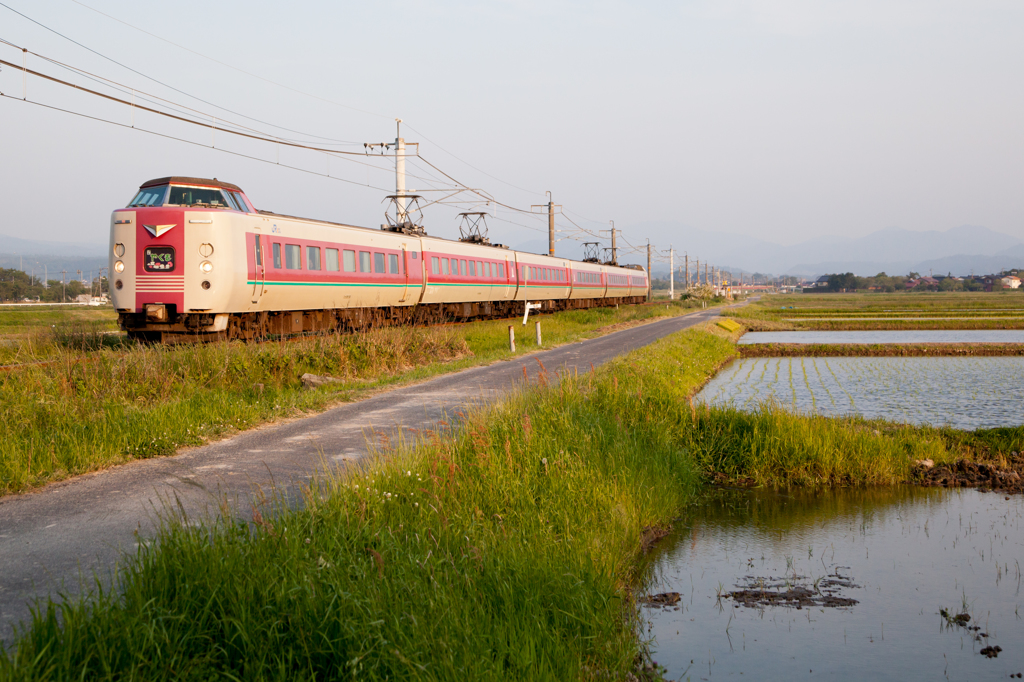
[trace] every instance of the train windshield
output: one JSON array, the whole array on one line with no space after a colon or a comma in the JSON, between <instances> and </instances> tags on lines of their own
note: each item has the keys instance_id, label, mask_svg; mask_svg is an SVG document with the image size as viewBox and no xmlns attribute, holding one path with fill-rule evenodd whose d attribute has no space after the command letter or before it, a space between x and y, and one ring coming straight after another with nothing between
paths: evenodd
<instances>
[{"instance_id":1,"label":"train windshield","mask_svg":"<svg viewBox=\"0 0 1024 682\"><path fill-rule=\"evenodd\" d=\"M167 205L176 206L231 209L236 210L247 210L240 207L229 195L219 189L171 185L142 188L128 207L146 207Z\"/></svg>"},{"instance_id":2,"label":"train windshield","mask_svg":"<svg viewBox=\"0 0 1024 682\"><path fill-rule=\"evenodd\" d=\"M158 206L163 205L167 192L168 186L163 186L142 188L127 207L139 207Z\"/></svg>"},{"instance_id":3,"label":"train windshield","mask_svg":"<svg viewBox=\"0 0 1024 682\"><path fill-rule=\"evenodd\" d=\"M170 205L181 206L197 206L207 208L233 208L232 204L227 200L221 190L213 188L208 188L177 186L172 185L166 203Z\"/></svg>"}]
</instances>

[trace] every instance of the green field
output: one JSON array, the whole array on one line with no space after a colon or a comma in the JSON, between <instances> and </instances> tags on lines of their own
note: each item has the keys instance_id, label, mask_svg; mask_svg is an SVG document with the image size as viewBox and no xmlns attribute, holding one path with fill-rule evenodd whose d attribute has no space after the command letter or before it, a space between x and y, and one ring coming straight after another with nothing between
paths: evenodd
<instances>
[{"instance_id":1,"label":"green field","mask_svg":"<svg viewBox=\"0 0 1024 682\"><path fill-rule=\"evenodd\" d=\"M179 449L281 418L319 410L381 388L509 358L507 326L512 322L517 330L517 353L537 351L532 321L541 320L545 348L596 336L611 328L689 312L693 304L679 301L559 313L533 317L526 329L517 321L488 321L428 328L400 327L355 334L336 334L285 341L247 344L239 342L175 347L136 345L102 346L107 336L58 328L46 332L46 354L16 360L45 360L0 372L0 417L6 428L0 443L0 496L135 459L171 454ZM306 372L340 378L340 382L312 391L303 389L299 378Z\"/></svg>"},{"instance_id":2,"label":"green field","mask_svg":"<svg viewBox=\"0 0 1024 682\"><path fill-rule=\"evenodd\" d=\"M125 559L117 587L77 599L43 604L7 652L0 646L0 679L169 679L590 680L625 679L647 660L632 595L644 582L642 555L647 542L698 498L707 480L727 480L767 486L891 485L908 479L914 459L951 460L962 455L999 458L1024 445L1024 428L967 433L856 420L797 416L768 406L753 413L693 406L688 399L736 350L711 324L704 330L687 330L620 358L597 371L541 384L470 415L453 436L421 442L415 449L390 449L352 476L314 482L301 509L272 503L255 510L252 522L227 516L203 519L168 518L158 538Z\"/></svg>"},{"instance_id":3,"label":"green field","mask_svg":"<svg viewBox=\"0 0 1024 682\"><path fill-rule=\"evenodd\" d=\"M943 293L931 292L888 294L859 293L847 294L795 294L766 296L734 314L752 331L814 330L959 329L1024 329L1024 295L1013 290L994 293Z\"/></svg>"}]
</instances>

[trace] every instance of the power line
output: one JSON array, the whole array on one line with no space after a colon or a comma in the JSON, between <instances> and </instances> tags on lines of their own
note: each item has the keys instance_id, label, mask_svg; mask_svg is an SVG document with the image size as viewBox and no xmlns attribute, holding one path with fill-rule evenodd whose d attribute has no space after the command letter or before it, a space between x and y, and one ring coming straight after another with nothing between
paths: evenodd
<instances>
[{"instance_id":1,"label":"power line","mask_svg":"<svg viewBox=\"0 0 1024 682\"><path fill-rule=\"evenodd\" d=\"M344 104L283 84L216 59L187 47L181 45L98 10L77 0L71 0L76 4L135 30L155 38L173 46L238 72L276 86L323 102L368 115L389 119L393 117ZM280 128L287 131L287 128Z\"/></svg>"},{"instance_id":2,"label":"power line","mask_svg":"<svg viewBox=\"0 0 1024 682\"><path fill-rule=\"evenodd\" d=\"M235 115L267 125L299 134L307 134L253 118L196 96L161 81L101 53L24 14L0 1L1 6L48 31L116 65L162 86L208 105ZM319 136L310 135L314 138Z\"/></svg>"},{"instance_id":3,"label":"power line","mask_svg":"<svg viewBox=\"0 0 1024 682\"><path fill-rule=\"evenodd\" d=\"M163 102L172 108L180 107L201 115L210 116L216 123L207 123L132 102L104 93L77 85L1 59L0 63L40 78L127 106L182 122L254 140L332 155L343 155L340 157L369 156L364 153L346 151L309 145L285 139L225 120L182 105L178 105L155 95L148 95ZM174 87L113 59L35 20L0 1L1 6L70 42L116 65L162 86L220 110L237 116L282 130L326 140L333 139L301 132L271 123L231 110L198 97ZM336 105L377 116L382 115L361 110L289 87L243 70L171 42L161 37L105 14L80 2L72 0L84 7L146 34L157 38L174 46L238 71L280 87ZM481 197L486 201L511 211L532 215L532 211L525 210L497 200L493 195L479 188L473 188L461 182L417 153L417 158L453 183L459 190L471 193ZM162 137L204 147L207 145L150 130L135 127L22 98L21 100L45 108L119 126L125 128L131 128ZM94 81L98 79L106 82L111 87L131 90L133 95L140 91L60 62L33 52L32 54L63 68L74 71ZM457 160L475 170L497 181L524 192L533 193L532 191L507 182L476 167L432 142L437 147ZM369 184L360 183L305 169L277 162L277 165L311 174L334 179L356 185L387 191ZM273 162L253 156L218 148L211 144L209 148L241 157L268 163ZM564 217L582 233L601 239L597 234L584 228L563 213ZM444 183L442 179L412 176L429 184ZM499 220L531 229L542 230L508 220L497 218ZM7 99L20 99L1 93ZM635 251L637 247L622 239ZM384 170L358 161L377 170ZM220 121L223 125L218 126L215 121ZM17 47L12 43L2 41L12 46ZM566 238L576 238L569 234ZM421 134L410 126L409 128Z\"/></svg>"},{"instance_id":4,"label":"power line","mask_svg":"<svg viewBox=\"0 0 1024 682\"><path fill-rule=\"evenodd\" d=\"M218 147L209 146L205 144L166 134L109 120L27 99L20 98L0 92L0 97L29 104L99 122L107 123L115 126L193 145L232 155L273 165L350 184L385 192L391 191L390 189L379 187L313 171L295 166L272 161Z\"/></svg>"}]
</instances>

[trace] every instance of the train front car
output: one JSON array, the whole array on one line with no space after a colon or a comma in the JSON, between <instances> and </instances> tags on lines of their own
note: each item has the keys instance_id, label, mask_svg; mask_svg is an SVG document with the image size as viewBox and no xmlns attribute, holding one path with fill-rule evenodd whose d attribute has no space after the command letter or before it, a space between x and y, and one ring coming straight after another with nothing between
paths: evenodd
<instances>
[{"instance_id":1,"label":"train front car","mask_svg":"<svg viewBox=\"0 0 1024 682\"><path fill-rule=\"evenodd\" d=\"M201 338L226 338L229 311L245 298L246 269L245 250L241 237L244 217L255 212L239 187L216 180L180 177L168 177L145 182L127 207L114 211L111 219L110 262L111 298L118 315L119 325L133 338L165 342Z\"/></svg>"}]
</instances>

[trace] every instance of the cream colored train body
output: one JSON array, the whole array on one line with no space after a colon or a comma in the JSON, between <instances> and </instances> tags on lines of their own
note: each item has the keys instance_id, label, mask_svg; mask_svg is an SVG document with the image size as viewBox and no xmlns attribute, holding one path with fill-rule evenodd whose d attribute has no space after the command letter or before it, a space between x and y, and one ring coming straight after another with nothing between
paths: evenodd
<instances>
[{"instance_id":1,"label":"cream colored train body","mask_svg":"<svg viewBox=\"0 0 1024 682\"><path fill-rule=\"evenodd\" d=\"M527 301L549 311L641 302L648 297L648 275L639 266L623 267L531 254L493 246L305 219L255 210L239 187L215 180L170 176L145 183L128 207L114 211L111 220L111 297L121 325L132 337L170 342L203 338L249 338L336 329L359 329L383 324L436 322L522 315Z\"/></svg>"}]
</instances>

